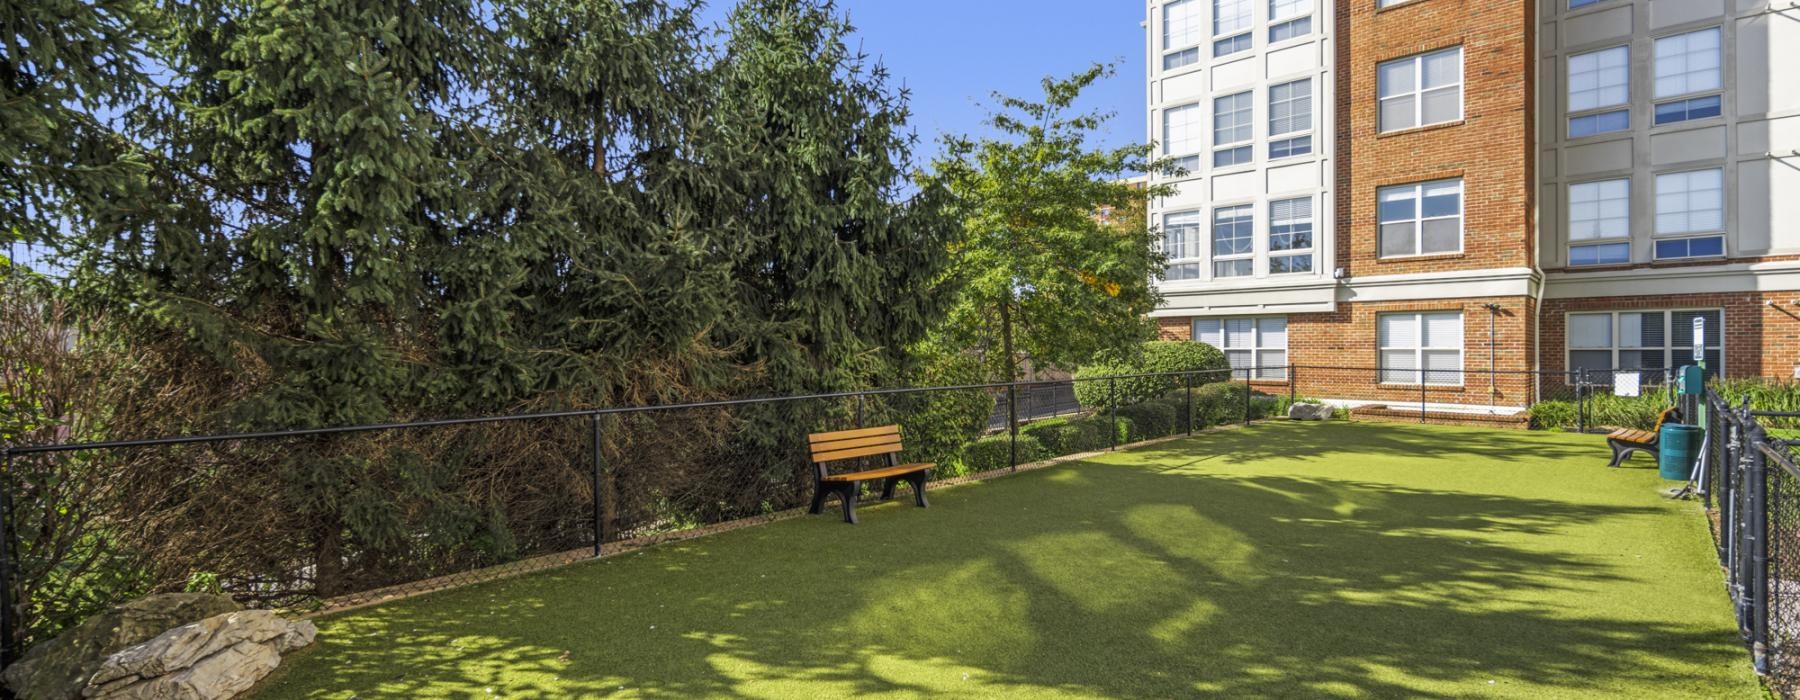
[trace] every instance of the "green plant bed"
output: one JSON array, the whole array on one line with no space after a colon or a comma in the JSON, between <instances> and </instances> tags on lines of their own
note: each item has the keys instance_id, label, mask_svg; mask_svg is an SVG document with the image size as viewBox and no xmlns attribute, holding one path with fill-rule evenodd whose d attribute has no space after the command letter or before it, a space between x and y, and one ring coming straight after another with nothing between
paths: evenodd
<instances>
[{"instance_id":1,"label":"green plant bed","mask_svg":"<svg viewBox=\"0 0 1800 700\"><path fill-rule=\"evenodd\" d=\"M1113 444L1109 438L1110 421L1104 416L1078 416L1069 418L1056 418L1035 422L1021 427L1021 437L1028 436L1037 440L1052 457L1104 449Z\"/></svg>"},{"instance_id":2,"label":"green plant bed","mask_svg":"<svg viewBox=\"0 0 1800 700\"><path fill-rule=\"evenodd\" d=\"M1140 354L1133 358L1109 357L1083 366L1075 374L1074 392L1079 403L1087 410L1106 410L1114 399L1121 406L1140 403L1164 396L1190 382L1196 387L1227 380L1229 366L1222 352L1207 344L1182 341L1154 341L1143 344ZM1168 372L1197 372L1186 378L1175 376L1141 377L1118 379L1096 379L1117 376Z\"/></svg>"},{"instance_id":3,"label":"green plant bed","mask_svg":"<svg viewBox=\"0 0 1800 700\"><path fill-rule=\"evenodd\" d=\"M1013 466L1013 447L1010 436L1003 434L979 439L965 446L957 456L961 469L957 474L979 473ZM1047 459L1053 455L1038 440L1030 436L1021 434L1017 441L1017 464L1023 464Z\"/></svg>"}]
</instances>

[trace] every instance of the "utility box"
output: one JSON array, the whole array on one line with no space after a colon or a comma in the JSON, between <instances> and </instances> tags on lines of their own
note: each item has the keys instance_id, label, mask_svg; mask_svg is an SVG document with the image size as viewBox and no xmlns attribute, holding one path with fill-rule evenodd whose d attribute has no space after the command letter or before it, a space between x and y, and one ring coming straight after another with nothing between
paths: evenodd
<instances>
[{"instance_id":1,"label":"utility box","mask_svg":"<svg viewBox=\"0 0 1800 700\"><path fill-rule=\"evenodd\" d=\"M1678 393L1684 395L1702 395L1704 391L1704 371L1702 367L1695 365L1690 365L1679 368L1677 377L1678 383Z\"/></svg>"}]
</instances>

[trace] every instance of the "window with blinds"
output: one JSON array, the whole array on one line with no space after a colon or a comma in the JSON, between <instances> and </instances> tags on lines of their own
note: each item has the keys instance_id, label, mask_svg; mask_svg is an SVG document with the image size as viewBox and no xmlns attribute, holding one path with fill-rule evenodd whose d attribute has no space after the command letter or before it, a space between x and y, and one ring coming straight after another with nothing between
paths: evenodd
<instances>
[{"instance_id":1,"label":"window with blinds","mask_svg":"<svg viewBox=\"0 0 1800 700\"><path fill-rule=\"evenodd\" d=\"M1214 318L1201 318L1194 321L1192 337L1197 341L1211 345L1223 351L1234 371L1233 376L1240 380L1250 377L1261 379L1282 380L1287 378L1287 333L1285 316L1270 317Z\"/></svg>"},{"instance_id":2,"label":"window with blinds","mask_svg":"<svg viewBox=\"0 0 1800 700\"><path fill-rule=\"evenodd\" d=\"M1311 198L1304 197L1270 201L1269 252L1269 275L1311 272L1313 268L1313 202Z\"/></svg>"},{"instance_id":3,"label":"window with blinds","mask_svg":"<svg viewBox=\"0 0 1800 700\"><path fill-rule=\"evenodd\" d=\"M1591 380L1608 383L1615 370L1654 369L1643 374L1644 381L1660 381L1664 371L1693 363L1693 326L1696 318L1702 319L1706 330L1704 357L1709 375L1723 372L1722 309L1693 309L1646 311L1573 313L1566 316L1566 339L1569 369L1589 371Z\"/></svg>"},{"instance_id":4,"label":"window with blinds","mask_svg":"<svg viewBox=\"0 0 1800 700\"><path fill-rule=\"evenodd\" d=\"M1195 280L1201 278L1201 213L1197 210L1166 213L1163 218L1164 251L1168 263L1164 278L1169 281Z\"/></svg>"},{"instance_id":5,"label":"window with blinds","mask_svg":"<svg viewBox=\"0 0 1800 700\"><path fill-rule=\"evenodd\" d=\"M1409 384L1458 385L1463 384L1463 316L1461 312L1405 312L1380 314L1377 318L1378 354L1380 381L1384 383Z\"/></svg>"},{"instance_id":6,"label":"window with blinds","mask_svg":"<svg viewBox=\"0 0 1800 700\"><path fill-rule=\"evenodd\" d=\"M1312 153L1312 84L1309 78L1271 86L1269 90L1269 156L1270 160Z\"/></svg>"}]
</instances>

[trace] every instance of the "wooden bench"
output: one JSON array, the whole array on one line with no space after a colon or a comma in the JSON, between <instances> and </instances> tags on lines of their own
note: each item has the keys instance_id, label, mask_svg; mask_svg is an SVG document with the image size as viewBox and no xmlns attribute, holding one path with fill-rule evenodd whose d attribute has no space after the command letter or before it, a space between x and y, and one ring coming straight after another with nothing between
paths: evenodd
<instances>
[{"instance_id":1,"label":"wooden bench","mask_svg":"<svg viewBox=\"0 0 1800 700\"><path fill-rule=\"evenodd\" d=\"M925 492L925 482L929 472L935 465L928 463L899 463L898 454L904 449L898 424L879 427L809 434L810 455L815 477L815 492L809 512L816 515L821 513L827 496L835 493L841 500L845 523L857 524L855 511L862 481L883 480L881 500L893 499L896 484L904 482L911 486L918 507L929 507ZM836 474L830 473L826 465L831 462L884 455L886 467Z\"/></svg>"},{"instance_id":2,"label":"wooden bench","mask_svg":"<svg viewBox=\"0 0 1800 700\"><path fill-rule=\"evenodd\" d=\"M1634 451L1654 452L1659 446L1661 428L1667 421L1680 419L1678 408L1671 407L1662 411L1652 429L1648 431L1622 428L1614 431L1607 436L1608 443L1614 453L1608 467L1619 467Z\"/></svg>"}]
</instances>

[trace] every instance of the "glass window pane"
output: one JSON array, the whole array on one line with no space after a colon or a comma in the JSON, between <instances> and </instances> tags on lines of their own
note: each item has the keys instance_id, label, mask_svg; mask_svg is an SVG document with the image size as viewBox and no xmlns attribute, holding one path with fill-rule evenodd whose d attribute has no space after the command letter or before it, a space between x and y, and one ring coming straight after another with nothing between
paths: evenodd
<instances>
[{"instance_id":1,"label":"glass window pane","mask_svg":"<svg viewBox=\"0 0 1800 700\"><path fill-rule=\"evenodd\" d=\"M1461 214L1461 181L1446 181L1426 184L1423 188L1422 217L1436 217L1457 216Z\"/></svg>"},{"instance_id":2,"label":"glass window pane","mask_svg":"<svg viewBox=\"0 0 1800 700\"><path fill-rule=\"evenodd\" d=\"M1194 324L1194 338L1200 342L1220 348L1224 348L1223 325L1220 319L1195 319Z\"/></svg>"},{"instance_id":3,"label":"glass window pane","mask_svg":"<svg viewBox=\"0 0 1800 700\"><path fill-rule=\"evenodd\" d=\"M1568 109L1573 112L1626 103L1629 99L1629 49L1624 45L1603 50L1571 56L1568 61Z\"/></svg>"},{"instance_id":4,"label":"glass window pane","mask_svg":"<svg viewBox=\"0 0 1800 700\"><path fill-rule=\"evenodd\" d=\"M1416 62L1411 59L1402 59L1378 65L1378 97L1396 96L1413 92L1416 87L1415 82Z\"/></svg>"},{"instance_id":5,"label":"glass window pane","mask_svg":"<svg viewBox=\"0 0 1800 700\"><path fill-rule=\"evenodd\" d=\"M1421 124L1434 124L1457 120L1461 118L1460 90L1453 88L1423 92L1423 103L1421 119Z\"/></svg>"},{"instance_id":6,"label":"glass window pane","mask_svg":"<svg viewBox=\"0 0 1800 700\"><path fill-rule=\"evenodd\" d=\"M1589 349L1596 348L1612 348L1612 325L1613 315L1609 313L1601 314L1571 314L1567 316L1568 326L1568 343L1571 348Z\"/></svg>"},{"instance_id":7,"label":"glass window pane","mask_svg":"<svg viewBox=\"0 0 1800 700\"><path fill-rule=\"evenodd\" d=\"M1163 25L1164 49L1174 49L1198 45L1202 39L1201 4L1196 0L1175 0L1163 6Z\"/></svg>"},{"instance_id":8,"label":"glass window pane","mask_svg":"<svg viewBox=\"0 0 1800 700\"><path fill-rule=\"evenodd\" d=\"M1613 369L1612 351L1608 350L1582 350L1570 352L1570 369L1575 370L1587 369L1594 370L1606 370Z\"/></svg>"},{"instance_id":9,"label":"glass window pane","mask_svg":"<svg viewBox=\"0 0 1800 700\"><path fill-rule=\"evenodd\" d=\"M1570 247L1570 266L1582 266L1629 263L1629 243L1611 243L1606 244L1575 246Z\"/></svg>"},{"instance_id":10,"label":"glass window pane","mask_svg":"<svg viewBox=\"0 0 1800 700\"><path fill-rule=\"evenodd\" d=\"M1418 253L1415 246L1414 224L1409 223L1383 224L1380 229L1380 256L1410 255Z\"/></svg>"},{"instance_id":11,"label":"glass window pane","mask_svg":"<svg viewBox=\"0 0 1800 700\"><path fill-rule=\"evenodd\" d=\"M1661 38L1655 41L1655 96L1661 97L1693 92L1719 89L1721 84L1720 71L1720 31L1717 27Z\"/></svg>"},{"instance_id":12,"label":"glass window pane","mask_svg":"<svg viewBox=\"0 0 1800 700\"><path fill-rule=\"evenodd\" d=\"M1270 317L1257 320L1257 325L1259 337L1259 348L1285 348L1287 343L1286 328L1286 317Z\"/></svg>"},{"instance_id":13,"label":"glass window pane","mask_svg":"<svg viewBox=\"0 0 1800 700\"><path fill-rule=\"evenodd\" d=\"M1214 18L1213 36L1221 36L1248 29L1251 23L1251 0L1213 0Z\"/></svg>"},{"instance_id":14,"label":"glass window pane","mask_svg":"<svg viewBox=\"0 0 1800 700\"><path fill-rule=\"evenodd\" d=\"M1258 352L1257 365L1261 368L1258 372L1258 377L1266 379L1286 379L1287 352L1282 350L1270 350Z\"/></svg>"},{"instance_id":15,"label":"glass window pane","mask_svg":"<svg viewBox=\"0 0 1800 700\"><path fill-rule=\"evenodd\" d=\"M1378 345L1383 348L1412 348L1417 347L1420 336L1418 328L1420 319L1417 314L1400 313L1398 314L1382 314L1378 316Z\"/></svg>"},{"instance_id":16,"label":"glass window pane","mask_svg":"<svg viewBox=\"0 0 1800 700\"><path fill-rule=\"evenodd\" d=\"M1226 347L1232 348L1248 348L1253 347L1254 337L1254 319L1244 318L1234 318L1224 320Z\"/></svg>"},{"instance_id":17,"label":"glass window pane","mask_svg":"<svg viewBox=\"0 0 1800 700\"><path fill-rule=\"evenodd\" d=\"M1451 85L1462 82L1462 56L1459 48L1426 55L1423 59L1423 88L1428 89Z\"/></svg>"},{"instance_id":18,"label":"glass window pane","mask_svg":"<svg viewBox=\"0 0 1800 700\"><path fill-rule=\"evenodd\" d=\"M1461 349L1463 342L1463 321L1462 314L1458 312L1424 314L1422 319L1424 328L1423 347Z\"/></svg>"},{"instance_id":19,"label":"glass window pane","mask_svg":"<svg viewBox=\"0 0 1800 700\"><path fill-rule=\"evenodd\" d=\"M1428 220L1423 223L1422 253L1441 253L1456 252L1461 249L1461 218Z\"/></svg>"}]
</instances>

